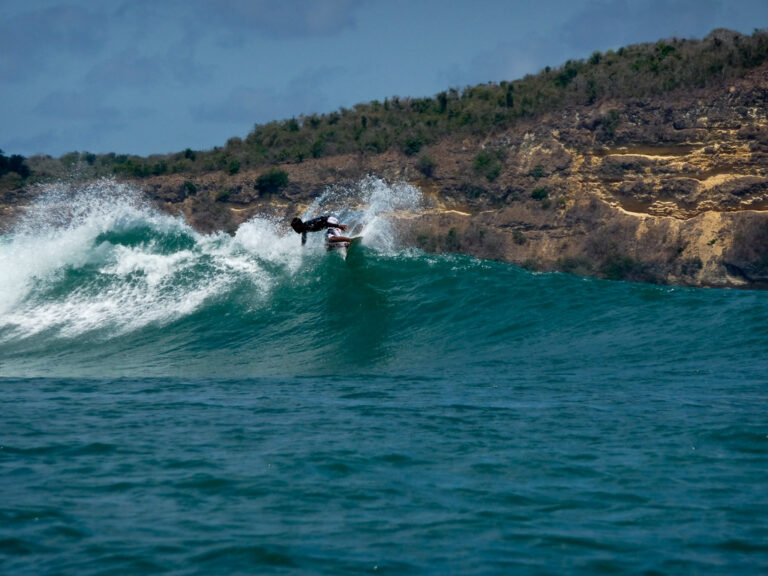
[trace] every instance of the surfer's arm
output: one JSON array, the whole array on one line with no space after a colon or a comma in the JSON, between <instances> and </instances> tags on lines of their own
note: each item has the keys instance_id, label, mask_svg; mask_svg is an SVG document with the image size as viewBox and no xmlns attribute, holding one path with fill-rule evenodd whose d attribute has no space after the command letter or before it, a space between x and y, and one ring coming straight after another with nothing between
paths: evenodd
<instances>
[{"instance_id":1,"label":"surfer's arm","mask_svg":"<svg viewBox=\"0 0 768 576\"><path fill-rule=\"evenodd\" d=\"M353 239L347 237L341 236L331 236L327 239L329 243L344 242L351 242L352 240Z\"/></svg>"}]
</instances>

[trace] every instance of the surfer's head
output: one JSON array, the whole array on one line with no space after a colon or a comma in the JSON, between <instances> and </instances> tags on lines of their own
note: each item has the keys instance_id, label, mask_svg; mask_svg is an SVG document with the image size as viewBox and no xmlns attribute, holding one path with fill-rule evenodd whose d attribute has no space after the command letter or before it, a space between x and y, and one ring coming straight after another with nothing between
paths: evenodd
<instances>
[{"instance_id":1,"label":"surfer's head","mask_svg":"<svg viewBox=\"0 0 768 576\"><path fill-rule=\"evenodd\" d=\"M328 225L337 226L339 225L339 222L337 218L333 216L331 216L327 218L327 223Z\"/></svg>"},{"instance_id":2,"label":"surfer's head","mask_svg":"<svg viewBox=\"0 0 768 576\"><path fill-rule=\"evenodd\" d=\"M304 232L304 228L303 223L301 219L297 217L295 217L291 222L291 226L295 232L300 233Z\"/></svg>"}]
</instances>

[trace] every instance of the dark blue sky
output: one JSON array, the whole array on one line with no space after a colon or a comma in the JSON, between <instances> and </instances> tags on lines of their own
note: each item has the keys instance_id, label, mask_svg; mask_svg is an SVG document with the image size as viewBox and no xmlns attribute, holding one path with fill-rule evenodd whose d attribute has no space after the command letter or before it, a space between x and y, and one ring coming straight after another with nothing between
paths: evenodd
<instances>
[{"instance_id":1,"label":"dark blue sky","mask_svg":"<svg viewBox=\"0 0 768 576\"><path fill-rule=\"evenodd\" d=\"M751 34L755 28L768 27L768 0L541 0L535 1L447 0L274 0L3 0L0 4L0 127L0 148L10 153L59 155L69 151L111 152L147 154L211 148L234 136L244 137L256 123L320 112L392 96L431 96L442 90L490 81L510 80L602 50L669 37L702 37L720 26Z\"/></svg>"}]
</instances>

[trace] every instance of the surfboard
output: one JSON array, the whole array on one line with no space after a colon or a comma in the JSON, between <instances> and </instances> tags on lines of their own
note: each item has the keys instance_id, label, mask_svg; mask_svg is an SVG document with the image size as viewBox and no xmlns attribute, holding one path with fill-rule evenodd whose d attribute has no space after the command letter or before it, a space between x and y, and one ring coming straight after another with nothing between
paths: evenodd
<instances>
[{"instance_id":1,"label":"surfboard","mask_svg":"<svg viewBox=\"0 0 768 576\"><path fill-rule=\"evenodd\" d=\"M334 242L326 244L326 250L328 251L339 252L342 257L347 258L349 254L350 249L354 249L355 246L360 244L362 236L358 236L350 238L350 242Z\"/></svg>"}]
</instances>

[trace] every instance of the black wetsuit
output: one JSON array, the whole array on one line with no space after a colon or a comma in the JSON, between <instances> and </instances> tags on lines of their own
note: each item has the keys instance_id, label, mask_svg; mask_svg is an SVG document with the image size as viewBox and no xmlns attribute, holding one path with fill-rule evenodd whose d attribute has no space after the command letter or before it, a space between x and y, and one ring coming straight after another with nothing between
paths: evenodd
<instances>
[{"instance_id":1,"label":"black wetsuit","mask_svg":"<svg viewBox=\"0 0 768 576\"><path fill-rule=\"evenodd\" d=\"M299 218L295 218L291 225L296 232L301 234L302 242L303 246L306 242L307 237L306 232L317 232L329 227L327 221L329 216L320 216L307 221L303 223Z\"/></svg>"}]
</instances>

